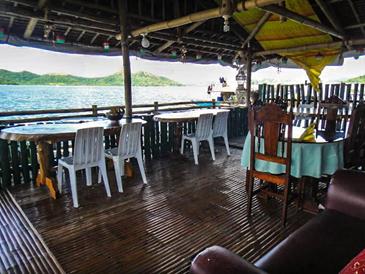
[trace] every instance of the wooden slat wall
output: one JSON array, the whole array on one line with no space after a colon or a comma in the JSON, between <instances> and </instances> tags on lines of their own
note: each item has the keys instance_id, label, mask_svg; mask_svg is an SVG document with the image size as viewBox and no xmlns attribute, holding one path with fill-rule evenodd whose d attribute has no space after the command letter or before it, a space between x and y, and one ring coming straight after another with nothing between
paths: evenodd
<instances>
[{"instance_id":1,"label":"wooden slat wall","mask_svg":"<svg viewBox=\"0 0 365 274\"><path fill-rule=\"evenodd\" d=\"M333 95L340 97L343 100L350 103L350 107L352 108L356 107L359 102L364 102L365 98L364 96L365 84L353 83L354 84L346 83L339 84L325 84L324 87L321 83L319 92L314 91L311 85L298 84L292 85L283 85L279 84L276 86L268 84L260 84L259 87L260 98L265 103L274 101L278 97L279 97L287 101L290 106L296 107L301 104L309 104L313 102L315 106L321 101Z\"/></svg>"},{"instance_id":2,"label":"wooden slat wall","mask_svg":"<svg viewBox=\"0 0 365 274\"><path fill-rule=\"evenodd\" d=\"M0 140L0 180L2 186L10 187L19 184L34 184L39 165L37 160L36 145L32 142L9 142L4 140ZM177 148L173 147L175 124L167 124L155 122L152 115L140 115L139 117L147 121L147 123L143 128L142 136L143 154L146 160L156 159L163 156ZM248 131L247 120L247 108L235 108L230 111L228 126L229 137L236 137L245 135ZM54 149L50 157L51 165L57 165L57 160L62 157L66 157L72 154L73 144L73 140L69 140L54 144ZM108 148L117 146L118 136L113 135L109 136L105 136L105 147ZM195 131L195 123L185 123L183 131Z\"/></svg>"}]
</instances>

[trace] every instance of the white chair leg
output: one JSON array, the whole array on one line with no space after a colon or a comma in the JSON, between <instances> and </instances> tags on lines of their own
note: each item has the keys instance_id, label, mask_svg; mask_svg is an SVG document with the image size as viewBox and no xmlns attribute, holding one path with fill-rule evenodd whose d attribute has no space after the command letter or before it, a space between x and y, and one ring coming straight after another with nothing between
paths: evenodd
<instances>
[{"instance_id":1,"label":"white chair leg","mask_svg":"<svg viewBox=\"0 0 365 274\"><path fill-rule=\"evenodd\" d=\"M118 191L122 193L123 191L122 181L121 174L121 166L119 158L114 158L116 159L113 159L115 174L117 183Z\"/></svg>"},{"instance_id":2,"label":"white chair leg","mask_svg":"<svg viewBox=\"0 0 365 274\"><path fill-rule=\"evenodd\" d=\"M182 137L181 144L181 149L180 150L181 154L184 154L184 147L185 141L184 137Z\"/></svg>"},{"instance_id":3,"label":"white chair leg","mask_svg":"<svg viewBox=\"0 0 365 274\"><path fill-rule=\"evenodd\" d=\"M195 164L198 165L199 163L198 164L199 145L199 141L198 141L195 139L193 139L192 142L193 151L194 159Z\"/></svg>"},{"instance_id":4,"label":"white chair leg","mask_svg":"<svg viewBox=\"0 0 365 274\"><path fill-rule=\"evenodd\" d=\"M111 194L110 187L107 175L107 172L105 160L102 160L100 164L99 165L99 173L101 173L103 177L103 180L107 196L107 197L111 197Z\"/></svg>"},{"instance_id":5,"label":"white chair leg","mask_svg":"<svg viewBox=\"0 0 365 274\"><path fill-rule=\"evenodd\" d=\"M63 166L60 164L58 164L57 178L58 184L58 190L61 195L62 192L63 176Z\"/></svg>"},{"instance_id":6,"label":"white chair leg","mask_svg":"<svg viewBox=\"0 0 365 274\"><path fill-rule=\"evenodd\" d=\"M86 182L87 186L91 186L92 184L92 169L89 167L85 169L86 177Z\"/></svg>"},{"instance_id":7,"label":"white chair leg","mask_svg":"<svg viewBox=\"0 0 365 274\"><path fill-rule=\"evenodd\" d=\"M146 178L145 171L143 163L142 156L141 152L138 152L136 156L138 163L142 178L144 184L147 184L147 180Z\"/></svg>"},{"instance_id":8,"label":"white chair leg","mask_svg":"<svg viewBox=\"0 0 365 274\"><path fill-rule=\"evenodd\" d=\"M208 138L209 147L210 147L211 154L213 161L215 161L215 157L214 144L213 137L209 137L211 138Z\"/></svg>"},{"instance_id":9,"label":"white chair leg","mask_svg":"<svg viewBox=\"0 0 365 274\"><path fill-rule=\"evenodd\" d=\"M231 155L230 152L229 144L228 137L229 136L225 135L223 136L227 152L227 155Z\"/></svg>"},{"instance_id":10,"label":"white chair leg","mask_svg":"<svg viewBox=\"0 0 365 274\"><path fill-rule=\"evenodd\" d=\"M72 195L73 205L75 208L79 207L77 191L76 178L76 171L72 168L73 169L69 169L70 183L71 187L71 191Z\"/></svg>"},{"instance_id":11,"label":"white chair leg","mask_svg":"<svg viewBox=\"0 0 365 274\"><path fill-rule=\"evenodd\" d=\"M100 168L98 170L98 183L99 185L102 181L102 176Z\"/></svg>"}]
</instances>

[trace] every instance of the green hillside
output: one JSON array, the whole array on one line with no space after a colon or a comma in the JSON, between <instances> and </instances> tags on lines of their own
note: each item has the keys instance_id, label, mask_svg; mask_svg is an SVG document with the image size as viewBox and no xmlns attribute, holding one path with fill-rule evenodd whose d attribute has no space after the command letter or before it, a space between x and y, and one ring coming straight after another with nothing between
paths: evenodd
<instances>
[{"instance_id":1,"label":"green hillside","mask_svg":"<svg viewBox=\"0 0 365 274\"><path fill-rule=\"evenodd\" d=\"M346 82L362 83L365 83L365 75L361 75L363 76L360 76L353 78L347 80Z\"/></svg>"},{"instance_id":2,"label":"green hillside","mask_svg":"<svg viewBox=\"0 0 365 274\"><path fill-rule=\"evenodd\" d=\"M90 78L73 76L71 75L61 75L53 74L39 75L25 71L21 72L13 72L5 70L0 70L0 85L55 85L82 86L86 85L93 86L120 86L124 83L122 73L118 73L104 77ZM165 77L159 76L145 72L138 72L133 74L132 75L132 84L135 86L180 86L181 84Z\"/></svg>"}]
</instances>

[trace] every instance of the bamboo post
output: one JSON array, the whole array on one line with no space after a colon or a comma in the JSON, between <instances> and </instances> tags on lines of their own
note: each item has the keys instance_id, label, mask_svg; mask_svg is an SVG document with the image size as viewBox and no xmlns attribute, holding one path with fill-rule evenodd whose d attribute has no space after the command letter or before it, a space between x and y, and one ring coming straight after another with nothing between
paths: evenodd
<instances>
[{"instance_id":1,"label":"bamboo post","mask_svg":"<svg viewBox=\"0 0 365 274\"><path fill-rule=\"evenodd\" d=\"M157 114L158 112L158 107L159 109L158 102L159 101L155 101L154 104L154 114Z\"/></svg>"},{"instance_id":2,"label":"bamboo post","mask_svg":"<svg viewBox=\"0 0 365 274\"><path fill-rule=\"evenodd\" d=\"M251 104L250 98L251 94L251 81L252 63L252 56L250 50L247 55L246 67L247 77L247 105L250 106Z\"/></svg>"},{"instance_id":3,"label":"bamboo post","mask_svg":"<svg viewBox=\"0 0 365 274\"><path fill-rule=\"evenodd\" d=\"M98 114L97 105L92 105L92 115L96 117Z\"/></svg>"},{"instance_id":4,"label":"bamboo post","mask_svg":"<svg viewBox=\"0 0 365 274\"><path fill-rule=\"evenodd\" d=\"M125 116L128 122L132 117L132 100L131 91L132 87L131 78L131 74L129 54L129 47L127 37L128 39L127 24L127 9L125 0L118 0L119 16L120 21L121 41L121 46L123 58L123 63L124 83L125 105Z\"/></svg>"}]
</instances>

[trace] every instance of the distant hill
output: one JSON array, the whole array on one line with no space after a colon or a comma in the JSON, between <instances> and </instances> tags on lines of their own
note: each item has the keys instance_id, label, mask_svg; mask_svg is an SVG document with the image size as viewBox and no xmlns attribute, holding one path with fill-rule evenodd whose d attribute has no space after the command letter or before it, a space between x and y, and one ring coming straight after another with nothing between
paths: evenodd
<instances>
[{"instance_id":1,"label":"distant hill","mask_svg":"<svg viewBox=\"0 0 365 274\"><path fill-rule=\"evenodd\" d=\"M43 75L35 74L27 71L19 72L13 72L0 69L0 85L47 85L82 86L86 85L89 86L119 86L123 85L123 77L122 73L118 73L104 77L91 78L68 75L47 74ZM137 86L181 86L182 84L164 77L145 72L139 72L132 74L132 85Z\"/></svg>"},{"instance_id":2,"label":"distant hill","mask_svg":"<svg viewBox=\"0 0 365 274\"><path fill-rule=\"evenodd\" d=\"M346 82L350 82L361 83L365 83L365 75L361 75L363 76L360 76L353 78L347 80Z\"/></svg>"}]
</instances>

